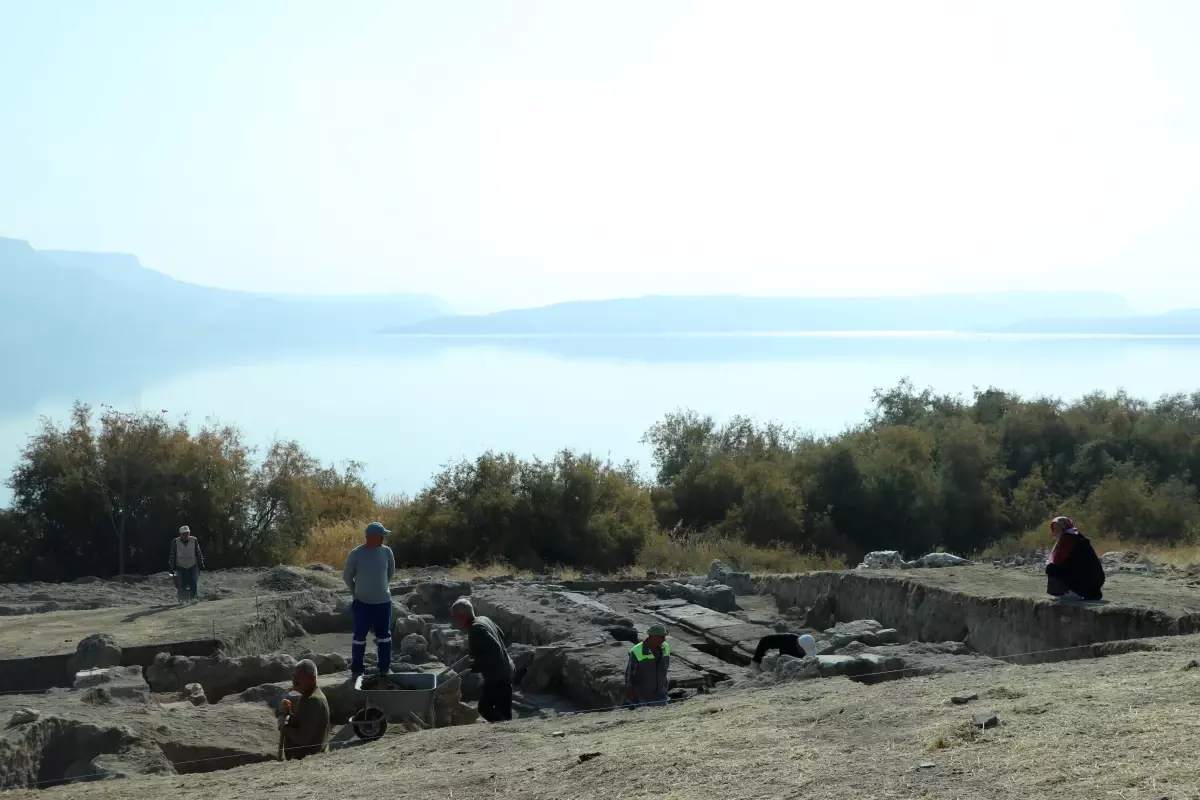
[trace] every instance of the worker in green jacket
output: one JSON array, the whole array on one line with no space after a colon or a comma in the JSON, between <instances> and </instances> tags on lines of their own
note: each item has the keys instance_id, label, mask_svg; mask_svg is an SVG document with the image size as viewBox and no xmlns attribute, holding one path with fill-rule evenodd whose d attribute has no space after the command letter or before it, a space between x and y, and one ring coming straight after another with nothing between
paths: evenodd
<instances>
[{"instance_id":1,"label":"worker in green jacket","mask_svg":"<svg viewBox=\"0 0 1200 800\"><path fill-rule=\"evenodd\" d=\"M625 672L625 681L628 701L631 707L654 706L666 705L668 701L668 673L670 657L670 647L666 641L667 631L666 626L658 622L649 626L646 639L633 647L630 651Z\"/></svg>"}]
</instances>

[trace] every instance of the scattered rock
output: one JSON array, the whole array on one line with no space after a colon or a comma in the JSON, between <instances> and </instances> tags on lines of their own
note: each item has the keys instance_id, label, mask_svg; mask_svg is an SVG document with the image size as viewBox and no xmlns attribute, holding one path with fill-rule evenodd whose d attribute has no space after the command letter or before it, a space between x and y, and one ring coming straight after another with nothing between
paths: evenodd
<instances>
[{"instance_id":1,"label":"scattered rock","mask_svg":"<svg viewBox=\"0 0 1200 800\"><path fill-rule=\"evenodd\" d=\"M898 644L900 641L900 635L898 630L891 628L879 630L874 634L880 644Z\"/></svg>"},{"instance_id":2,"label":"scattered rock","mask_svg":"<svg viewBox=\"0 0 1200 800\"><path fill-rule=\"evenodd\" d=\"M78 672L91 669L112 667L120 665L122 656L122 651L112 634L98 633L86 637L78 643L75 652L68 661L68 675L73 678Z\"/></svg>"},{"instance_id":3,"label":"scattered rock","mask_svg":"<svg viewBox=\"0 0 1200 800\"><path fill-rule=\"evenodd\" d=\"M429 646L425 637L419 634L413 633L405 636L400 644L400 660L422 665L430 660Z\"/></svg>"},{"instance_id":4,"label":"scattered rock","mask_svg":"<svg viewBox=\"0 0 1200 800\"><path fill-rule=\"evenodd\" d=\"M972 719L973 725L982 729L989 729L999 725L999 720L997 715L993 712L982 712L974 715Z\"/></svg>"},{"instance_id":5,"label":"scattered rock","mask_svg":"<svg viewBox=\"0 0 1200 800\"><path fill-rule=\"evenodd\" d=\"M937 766L934 762L924 762L918 765L920 769L931 769Z\"/></svg>"},{"instance_id":6,"label":"scattered rock","mask_svg":"<svg viewBox=\"0 0 1200 800\"><path fill-rule=\"evenodd\" d=\"M968 695L954 696L951 697L951 703L957 705L964 705L968 703L979 699L979 695L976 693Z\"/></svg>"},{"instance_id":7,"label":"scattered rock","mask_svg":"<svg viewBox=\"0 0 1200 800\"><path fill-rule=\"evenodd\" d=\"M873 569L888 568L899 568L903 563L903 559L898 551L891 550L889 551L873 551L865 555L862 563L859 568Z\"/></svg>"},{"instance_id":8,"label":"scattered rock","mask_svg":"<svg viewBox=\"0 0 1200 800\"><path fill-rule=\"evenodd\" d=\"M737 609L736 595L732 587L710 581L706 578L691 578L688 583L671 582L655 584L645 587L647 592L662 598L676 598L720 612L729 612Z\"/></svg>"},{"instance_id":9,"label":"scattered rock","mask_svg":"<svg viewBox=\"0 0 1200 800\"><path fill-rule=\"evenodd\" d=\"M207 705L208 701L203 688L199 683L190 683L185 686L181 698L195 706Z\"/></svg>"},{"instance_id":10,"label":"scattered rock","mask_svg":"<svg viewBox=\"0 0 1200 800\"><path fill-rule=\"evenodd\" d=\"M560 738L565 737L565 732L561 731L555 731L550 735L554 738Z\"/></svg>"},{"instance_id":11,"label":"scattered rock","mask_svg":"<svg viewBox=\"0 0 1200 800\"><path fill-rule=\"evenodd\" d=\"M13 713L8 723L8 727L35 722L41 717L41 712L37 710L29 708L21 708Z\"/></svg>"},{"instance_id":12,"label":"scattered rock","mask_svg":"<svg viewBox=\"0 0 1200 800\"><path fill-rule=\"evenodd\" d=\"M904 566L911 568L923 567L928 568L937 568L970 565L972 562L966 559L947 553L932 553L910 562L906 562Z\"/></svg>"},{"instance_id":13,"label":"scattered rock","mask_svg":"<svg viewBox=\"0 0 1200 800\"><path fill-rule=\"evenodd\" d=\"M336 569L331 565L323 563L311 563L306 566L308 570L323 572L336 572Z\"/></svg>"},{"instance_id":14,"label":"scattered rock","mask_svg":"<svg viewBox=\"0 0 1200 800\"><path fill-rule=\"evenodd\" d=\"M113 667L84 670L77 673L73 688L77 690L83 690L102 687L113 697L141 701L150 701L150 688L139 665L128 667Z\"/></svg>"},{"instance_id":15,"label":"scattered rock","mask_svg":"<svg viewBox=\"0 0 1200 800\"><path fill-rule=\"evenodd\" d=\"M582 753L578 755L578 759L579 763L584 763L600 756L603 753L597 752L593 752L591 753Z\"/></svg>"}]
</instances>

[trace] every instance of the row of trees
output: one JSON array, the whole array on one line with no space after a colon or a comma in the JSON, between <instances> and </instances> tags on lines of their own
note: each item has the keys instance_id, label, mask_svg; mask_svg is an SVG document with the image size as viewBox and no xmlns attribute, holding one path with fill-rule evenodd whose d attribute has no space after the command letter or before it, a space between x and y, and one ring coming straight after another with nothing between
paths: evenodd
<instances>
[{"instance_id":1,"label":"row of trees","mask_svg":"<svg viewBox=\"0 0 1200 800\"><path fill-rule=\"evenodd\" d=\"M916 555L940 547L967 554L1044 524L1054 513L1068 513L1089 532L1180 542L1200 534L1200 393L1147 402L1122 394L1092 394L1070 404L988 390L967 399L918 390L906 382L875 395L874 408L863 423L837 436L817 437L740 417L722 423L690 411L669 414L644 437L653 454L654 475L644 478L636 468L566 451L545 462L492 453L445 467L417 497L380 509L355 464L340 470L322 466L294 442L275 443L258 460L233 427L204 426L195 432L160 415L103 410L98 419L81 404L65 427L49 422L31 439L9 481L15 499L12 508L0 512L0 570L10 577L60 579L86 574L159 571L166 566L166 535L185 519L203 539L212 567L274 563L304 543L316 525L381 516L396 533L392 544L407 564L447 563L502 558L525 568L559 564L608 570L631 564L652 531L701 532L805 551L840 553L853 560L870 549L897 548Z\"/></svg>"},{"instance_id":2,"label":"row of trees","mask_svg":"<svg viewBox=\"0 0 1200 800\"><path fill-rule=\"evenodd\" d=\"M0 570L6 578L59 580L94 574L152 573L166 569L171 533L185 522L202 539L206 560L213 567L277 563L305 540L315 525L335 520L363 518L373 512L374 500L355 463L340 470L322 466L295 442L274 442L260 460L234 427L207 425L192 433L184 422L170 423L165 414L127 413L104 407L97 418L87 405L78 404L65 426L46 420L40 432L31 437L9 481L14 497L13 507L0 513Z\"/></svg>"}]
</instances>

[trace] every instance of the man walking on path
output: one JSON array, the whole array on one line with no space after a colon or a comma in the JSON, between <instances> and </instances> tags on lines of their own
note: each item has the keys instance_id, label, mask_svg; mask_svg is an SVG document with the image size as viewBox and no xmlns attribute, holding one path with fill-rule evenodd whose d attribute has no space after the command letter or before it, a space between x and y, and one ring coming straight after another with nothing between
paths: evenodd
<instances>
[{"instance_id":1,"label":"man walking on path","mask_svg":"<svg viewBox=\"0 0 1200 800\"><path fill-rule=\"evenodd\" d=\"M390 533L381 523L373 522L366 527L364 544L353 549L348 555L343 574L344 582L353 594L353 630L351 668L353 677L361 676L365 671L366 636L369 630L373 632L377 647L379 675L387 675L390 671L392 644L392 601L389 583L396 570L394 555L390 548L383 544L384 536Z\"/></svg>"},{"instance_id":2,"label":"man walking on path","mask_svg":"<svg viewBox=\"0 0 1200 800\"><path fill-rule=\"evenodd\" d=\"M198 540L191 534L189 526L185 525L179 528L179 536L173 540L169 557L169 571L173 576L177 590L177 598L179 603L196 601L198 588L198 576L200 569L204 568L203 556Z\"/></svg>"},{"instance_id":3,"label":"man walking on path","mask_svg":"<svg viewBox=\"0 0 1200 800\"><path fill-rule=\"evenodd\" d=\"M670 647L666 641L667 631L666 626L658 622L649 626L646 639L631 648L625 671L625 681L629 703L633 707L666 705L668 701L668 682L667 678L670 656Z\"/></svg>"},{"instance_id":4,"label":"man walking on path","mask_svg":"<svg viewBox=\"0 0 1200 800\"><path fill-rule=\"evenodd\" d=\"M483 681L478 707L479 714L487 721L493 723L512 720L512 684L514 665L508 654L504 635L497 625L486 616L476 616L471 601L466 598L460 598L452 604L452 614L457 627L467 631L468 652L472 660L471 670L481 674Z\"/></svg>"}]
</instances>

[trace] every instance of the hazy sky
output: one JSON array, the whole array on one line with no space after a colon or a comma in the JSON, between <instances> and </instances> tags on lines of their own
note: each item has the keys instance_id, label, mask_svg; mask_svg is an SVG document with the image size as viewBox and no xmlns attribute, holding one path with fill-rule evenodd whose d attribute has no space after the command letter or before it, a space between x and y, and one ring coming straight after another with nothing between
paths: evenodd
<instances>
[{"instance_id":1,"label":"hazy sky","mask_svg":"<svg viewBox=\"0 0 1200 800\"><path fill-rule=\"evenodd\" d=\"M455 2L240 0L180 3L163 0L0 0L0 234L30 240L36 247L124 251L180 279L233 288L322 292L429 291L469 310L646 293L879 294L1009 288L1120 290L1147 306L1200 305L1200 2L761 2L641 1Z\"/></svg>"}]
</instances>

